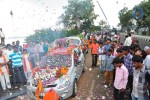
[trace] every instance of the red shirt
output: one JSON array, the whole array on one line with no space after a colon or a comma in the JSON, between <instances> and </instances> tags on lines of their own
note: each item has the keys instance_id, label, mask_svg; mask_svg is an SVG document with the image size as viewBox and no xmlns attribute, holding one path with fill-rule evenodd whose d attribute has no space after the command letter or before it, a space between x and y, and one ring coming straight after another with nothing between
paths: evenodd
<instances>
[{"instance_id":1,"label":"red shirt","mask_svg":"<svg viewBox=\"0 0 150 100\"><path fill-rule=\"evenodd\" d=\"M92 54L98 54L98 50L99 46L96 42L96 44L93 43L91 44Z\"/></svg>"}]
</instances>

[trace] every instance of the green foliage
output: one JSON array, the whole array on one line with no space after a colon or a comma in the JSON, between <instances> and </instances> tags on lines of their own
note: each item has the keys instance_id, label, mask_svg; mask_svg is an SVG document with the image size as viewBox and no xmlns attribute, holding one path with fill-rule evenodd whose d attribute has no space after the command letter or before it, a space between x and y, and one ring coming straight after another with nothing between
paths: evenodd
<instances>
[{"instance_id":1,"label":"green foliage","mask_svg":"<svg viewBox=\"0 0 150 100\"><path fill-rule=\"evenodd\" d=\"M58 31L54 31L49 28L45 29L36 30L34 34L26 37L25 41L28 43L31 42L38 43L42 41L44 41L42 42L46 41L50 43L54 41L56 39L61 38L66 36L64 32Z\"/></svg>"},{"instance_id":2,"label":"green foliage","mask_svg":"<svg viewBox=\"0 0 150 100\"><path fill-rule=\"evenodd\" d=\"M94 19L96 19L97 15L94 14L94 6L92 0L68 0L68 5L64 7L64 11L65 11L60 17L60 23L63 23L65 27L71 29L78 25L78 22L79 24L81 19L83 22L83 26L81 23L81 26L80 31L88 29L90 29L90 26L94 23Z\"/></svg>"},{"instance_id":3,"label":"green foliage","mask_svg":"<svg viewBox=\"0 0 150 100\"><path fill-rule=\"evenodd\" d=\"M79 31L76 29L73 29L69 30L64 30L65 34L65 36L69 37L70 36L75 36L79 34Z\"/></svg>"},{"instance_id":4,"label":"green foliage","mask_svg":"<svg viewBox=\"0 0 150 100\"><path fill-rule=\"evenodd\" d=\"M127 10L129 9L126 7L123 8L123 9L119 11L119 16L120 24L122 27L123 28L130 26L132 26L132 20L131 22L132 17L131 10Z\"/></svg>"},{"instance_id":5,"label":"green foliage","mask_svg":"<svg viewBox=\"0 0 150 100\"><path fill-rule=\"evenodd\" d=\"M143 35L145 36L147 33L146 31L143 31L142 34Z\"/></svg>"},{"instance_id":6,"label":"green foliage","mask_svg":"<svg viewBox=\"0 0 150 100\"><path fill-rule=\"evenodd\" d=\"M149 35L150 33L150 9L149 11L150 7L150 0L148 1L146 0L140 3L140 4L135 6L132 10L128 10L126 7L121 10L120 10L119 14L120 24L123 28L129 26L133 25L132 24L132 18L133 20L132 16L131 11L137 7L137 6L141 6L144 12L144 15L142 19L137 20L137 27L138 29L143 27L144 28L148 27L149 31ZM146 34L145 32L144 34Z\"/></svg>"}]
</instances>

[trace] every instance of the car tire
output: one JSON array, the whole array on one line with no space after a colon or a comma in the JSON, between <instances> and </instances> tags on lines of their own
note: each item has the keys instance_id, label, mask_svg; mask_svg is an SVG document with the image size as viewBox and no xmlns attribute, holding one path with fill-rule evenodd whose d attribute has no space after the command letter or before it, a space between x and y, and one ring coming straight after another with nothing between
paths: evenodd
<instances>
[{"instance_id":1,"label":"car tire","mask_svg":"<svg viewBox=\"0 0 150 100\"><path fill-rule=\"evenodd\" d=\"M73 90L72 97L75 97L77 94L78 91L77 87L78 89L77 85L77 81L75 80L73 84Z\"/></svg>"}]
</instances>

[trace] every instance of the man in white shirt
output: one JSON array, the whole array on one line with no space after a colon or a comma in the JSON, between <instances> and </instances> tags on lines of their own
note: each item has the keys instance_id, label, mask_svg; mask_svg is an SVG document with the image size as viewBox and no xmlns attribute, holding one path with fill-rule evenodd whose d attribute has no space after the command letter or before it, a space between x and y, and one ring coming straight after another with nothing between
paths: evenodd
<instances>
[{"instance_id":1,"label":"man in white shirt","mask_svg":"<svg viewBox=\"0 0 150 100\"><path fill-rule=\"evenodd\" d=\"M6 91L6 84L8 89L9 88L10 90L11 86L9 76L8 65L7 67L8 61L6 59L5 55L3 55L1 48L0 51L0 79L1 85L4 91L5 89Z\"/></svg>"},{"instance_id":2,"label":"man in white shirt","mask_svg":"<svg viewBox=\"0 0 150 100\"><path fill-rule=\"evenodd\" d=\"M98 33L95 37L96 41L99 42L101 38L101 35Z\"/></svg>"},{"instance_id":3,"label":"man in white shirt","mask_svg":"<svg viewBox=\"0 0 150 100\"><path fill-rule=\"evenodd\" d=\"M132 42L131 34L128 34L128 36L125 41L124 44L124 46L131 46Z\"/></svg>"},{"instance_id":4,"label":"man in white shirt","mask_svg":"<svg viewBox=\"0 0 150 100\"><path fill-rule=\"evenodd\" d=\"M9 44L7 44L5 52L4 50L3 53L6 57L6 60L9 61L8 66L10 77L10 81L12 84L13 80L13 78L12 74L13 76L12 63L9 56L13 53L12 46Z\"/></svg>"},{"instance_id":5,"label":"man in white shirt","mask_svg":"<svg viewBox=\"0 0 150 100\"><path fill-rule=\"evenodd\" d=\"M150 47L146 46L145 45L144 50L147 54L146 58L145 58L144 62L143 62L146 67L146 69L149 69L150 71Z\"/></svg>"}]
</instances>

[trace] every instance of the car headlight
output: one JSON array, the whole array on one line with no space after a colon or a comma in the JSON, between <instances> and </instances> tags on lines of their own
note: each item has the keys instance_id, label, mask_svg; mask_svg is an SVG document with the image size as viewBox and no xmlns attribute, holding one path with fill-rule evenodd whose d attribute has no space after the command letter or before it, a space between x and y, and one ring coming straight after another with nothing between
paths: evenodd
<instances>
[{"instance_id":1,"label":"car headlight","mask_svg":"<svg viewBox=\"0 0 150 100\"><path fill-rule=\"evenodd\" d=\"M59 80L59 84L57 86L58 89L61 89L66 87L70 85L70 77L65 77L67 76L60 78Z\"/></svg>"}]
</instances>

